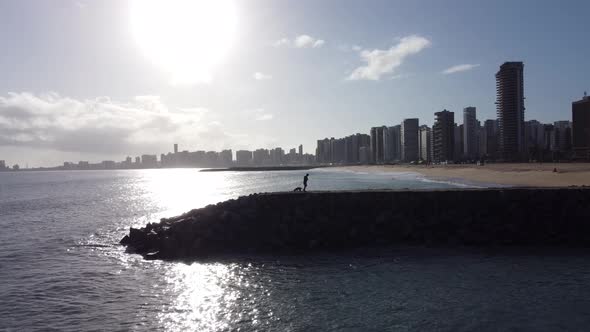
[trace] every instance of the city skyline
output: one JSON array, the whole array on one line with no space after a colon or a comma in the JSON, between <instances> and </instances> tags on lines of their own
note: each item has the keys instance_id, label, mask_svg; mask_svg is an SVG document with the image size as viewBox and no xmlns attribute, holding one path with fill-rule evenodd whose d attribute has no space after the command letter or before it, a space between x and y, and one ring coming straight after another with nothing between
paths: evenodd
<instances>
[{"instance_id":1,"label":"city skyline","mask_svg":"<svg viewBox=\"0 0 590 332\"><path fill-rule=\"evenodd\" d=\"M566 5L537 1L478 3L459 1L443 4L435 1L397 2L376 0L367 4L350 1L280 3L264 0L250 2L220 1L226 10L220 14L228 28L235 26L237 31L221 61L206 74L185 58L177 59L187 70L170 70L171 54L154 52L153 43L167 41L144 25L145 8L137 8L138 2L104 1L64 1L57 4L27 0L1 3L0 37L6 50L0 63L0 158L20 165L51 166L65 160L109 160L124 154L165 153L174 142L193 149L214 150L304 145L310 154L319 137L341 137L383 124L398 124L407 118L420 118L420 124L433 125L433 113L445 109L460 113L464 107L476 106L478 119L495 119L494 73L504 61L523 61L526 65L526 120L535 119L543 123L571 119L570 106L588 87L586 62L590 49L583 41L588 22L583 15L590 5L583 1ZM179 11L182 1L159 9ZM551 15L553 24L547 25L544 16ZM184 48L188 45L175 43L167 46ZM162 29L162 33L174 35L174 31ZM199 58L201 65L212 59ZM322 17L332 17L329 25ZM188 55L197 50L191 46ZM525 10L533 5L536 11Z\"/></svg>"},{"instance_id":2,"label":"city skyline","mask_svg":"<svg viewBox=\"0 0 590 332\"><path fill-rule=\"evenodd\" d=\"M304 153L302 144L290 149L288 155L282 147L241 150L225 149L220 151L186 150L179 151L179 144L174 142L172 152L157 154L144 154L135 157L135 163L130 155L123 161L105 160L92 162L81 160L77 162L65 161L60 165L35 167L31 169L115 169L193 167L274 166L332 164L381 164L403 162L451 162L481 160L515 161L515 159L504 160L501 149L500 119L487 119L483 121L477 119L475 106L468 106L463 109L463 125L454 121L454 113L445 109L434 113L434 122L432 127L420 123L420 119L414 118L405 119L399 125L374 127L370 128L369 134L357 133L338 139L330 138L318 139L315 154ZM572 102L572 119L577 118L577 135L573 128L575 121L563 120L546 123L542 123L534 119L524 121L522 146L517 147L523 151L518 160L525 161L537 158L569 159L574 158L584 160L590 158L586 151L590 151L585 138L590 127L587 116L590 99L585 92L583 98ZM0 159L0 170L11 169L10 163ZM402 136L404 124L411 124L409 132ZM402 144L410 137L410 148ZM24 168L16 163L12 168L17 170ZM513 64L515 62L506 62L500 68ZM409 152L413 157L404 156ZM543 156L543 152L552 154ZM521 72L520 81L524 80ZM517 87L511 89L523 89ZM26 169L30 169L27 163Z\"/></svg>"}]
</instances>

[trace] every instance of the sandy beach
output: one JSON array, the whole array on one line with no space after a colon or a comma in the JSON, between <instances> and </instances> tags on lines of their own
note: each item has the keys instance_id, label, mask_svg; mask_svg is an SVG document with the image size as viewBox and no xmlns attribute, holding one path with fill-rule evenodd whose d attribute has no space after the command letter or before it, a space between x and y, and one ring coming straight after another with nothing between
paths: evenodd
<instances>
[{"instance_id":1,"label":"sandy beach","mask_svg":"<svg viewBox=\"0 0 590 332\"><path fill-rule=\"evenodd\" d=\"M460 179L468 182L484 184L495 184L517 186L548 187L557 187L590 185L590 163L544 163L540 164L534 163L505 163L500 164L488 164L484 166L470 165L431 165L427 166L419 165L380 165L346 166L341 168L366 172L414 172L419 173L430 179L437 180L447 180ZM557 172L552 171L557 168Z\"/></svg>"}]
</instances>

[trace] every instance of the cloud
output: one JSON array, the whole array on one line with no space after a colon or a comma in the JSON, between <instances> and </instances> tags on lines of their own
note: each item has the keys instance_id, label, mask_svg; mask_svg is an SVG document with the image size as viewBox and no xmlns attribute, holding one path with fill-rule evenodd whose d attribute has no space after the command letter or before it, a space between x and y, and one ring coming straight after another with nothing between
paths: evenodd
<instances>
[{"instance_id":1,"label":"cloud","mask_svg":"<svg viewBox=\"0 0 590 332\"><path fill-rule=\"evenodd\" d=\"M265 109L261 108L257 108L259 109L250 109L245 111L245 114L249 117L251 117L257 121L266 121L270 120L274 118L274 114L265 111Z\"/></svg>"},{"instance_id":2,"label":"cloud","mask_svg":"<svg viewBox=\"0 0 590 332\"><path fill-rule=\"evenodd\" d=\"M325 40L315 38L308 35L305 34L297 36L292 40L286 38L282 38L274 42L273 45L276 47L282 47L305 48L317 48L321 47L325 44Z\"/></svg>"},{"instance_id":3,"label":"cloud","mask_svg":"<svg viewBox=\"0 0 590 332\"><path fill-rule=\"evenodd\" d=\"M416 54L420 52L431 45L431 42L426 38L416 35L412 35L400 39L399 43L386 50L381 50L377 49L371 50L362 50L360 53L361 60L367 64L363 66L360 66L353 71L348 78L348 80L380 80L386 74L393 73L396 69L402 65L404 61L408 56Z\"/></svg>"},{"instance_id":4,"label":"cloud","mask_svg":"<svg viewBox=\"0 0 590 332\"><path fill-rule=\"evenodd\" d=\"M295 38L294 43L295 47L300 48L314 48L321 47L325 42L326 41L320 39L316 39L308 35L300 35Z\"/></svg>"},{"instance_id":5,"label":"cloud","mask_svg":"<svg viewBox=\"0 0 590 332\"><path fill-rule=\"evenodd\" d=\"M285 38L281 38L273 43L273 46L278 47L286 46L290 46L291 45L291 41L289 39Z\"/></svg>"},{"instance_id":6,"label":"cloud","mask_svg":"<svg viewBox=\"0 0 590 332\"><path fill-rule=\"evenodd\" d=\"M451 74L471 70L480 66L480 64L459 64L461 65L457 65L447 68L440 73L445 74Z\"/></svg>"},{"instance_id":7,"label":"cloud","mask_svg":"<svg viewBox=\"0 0 590 332\"><path fill-rule=\"evenodd\" d=\"M256 80L268 80L272 79L272 76L270 75L259 72L257 72L253 74L253 78Z\"/></svg>"},{"instance_id":8,"label":"cloud","mask_svg":"<svg viewBox=\"0 0 590 332\"><path fill-rule=\"evenodd\" d=\"M0 95L0 147L13 147L42 149L55 151L118 156L130 154L154 153L168 151L174 142L199 142L200 146L209 149L219 149L228 147L235 143L235 138L224 131L224 126L207 118L209 110L205 108L170 108L157 96L138 96L127 102L114 101L106 96L88 100L79 100L61 96L55 93L38 95L23 92Z\"/></svg>"}]
</instances>

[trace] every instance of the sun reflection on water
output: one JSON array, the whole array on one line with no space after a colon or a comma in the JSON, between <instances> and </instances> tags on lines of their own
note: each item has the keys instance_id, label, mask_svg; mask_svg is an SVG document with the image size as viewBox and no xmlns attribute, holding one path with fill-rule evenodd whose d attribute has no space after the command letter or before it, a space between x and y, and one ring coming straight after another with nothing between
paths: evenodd
<instances>
[{"instance_id":1,"label":"sun reflection on water","mask_svg":"<svg viewBox=\"0 0 590 332\"><path fill-rule=\"evenodd\" d=\"M243 262L194 262L190 264L179 262L145 261L139 256L126 254L123 247L117 249L111 255L121 263L120 273L127 271L142 271L138 277L149 283L140 287L140 293L159 302L157 310L156 316L146 315L143 309L138 312L140 316L158 326L160 330L177 331L212 331L244 329L264 329L276 319L273 311L268 304L271 295L268 277L262 279L260 268ZM261 174L236 174L224 172L201 172L197 169L167 169L165 170L141 170L133 182L128 182L123 189L131 199L119 203L130 204L130 209L143 211L130 218L126 224L119 227L113 236L113 241L118 241L121 232L127 230L129 226L142 227L149 222L158 222L160 218L176 216L190 210L219 202L252 192L259 187Z\"/></svg>"},{"instance_id":2,"label":"sun reflection on water","mask_svg":"<svg viewBox=\"0 0 590 332\"><path fill-rule=\"evenodd\" d=\"M144 184L148 200L159 206L164 214L169 217L183 213L192 209L201 207L228 199L231 196L224 190L231 186L229 178L222 172L215 172L201 173L195 169L177 169L173 170L152 170L144 172Z\"/></svg>"},{"instance_id":3,"label":"sun reflection on water","mask_svg":"<svg viewBox=\"0 0 590 332\"><path fill-rule=\"evenodd\" d=\"M232 330L242 324L252 327L261 326L261 320L273 316L270 311L262 316L257 307L258 301L263 301L266 296L270 295L263 285L251 280L251 274L256 274L250 267L234 263L230 264L216 263L195 263L188 265L181 263L172 263L166 274L166 282L175 298L170 305L171 307L161 313L159 319L162 326L167 330L183 330L206 331Z\"/></svg>"}]
</instances>

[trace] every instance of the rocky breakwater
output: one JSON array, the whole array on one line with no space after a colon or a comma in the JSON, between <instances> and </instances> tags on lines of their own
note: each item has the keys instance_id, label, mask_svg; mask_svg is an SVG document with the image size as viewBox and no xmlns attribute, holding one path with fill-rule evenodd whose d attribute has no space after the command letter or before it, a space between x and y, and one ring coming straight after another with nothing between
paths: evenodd
<instances>
[{"instance_id":1,"label":"rocky breakwater","mask_svg":"<svg viewBox=\"0 0 590 332\"><path fill-rule=\"evenodd\" d=\"M356 247L367 245L402 244L453 245L545 245L590 246L590 188L528 188L425 190L391 190L253 194L191 211L183 215L151 223L140 229L132 229L120 242L131 252L138 253L149 259L180 259L209 257L224 253L281 252L302 252L314 250Z\"/></svg>"}]
</instances>

